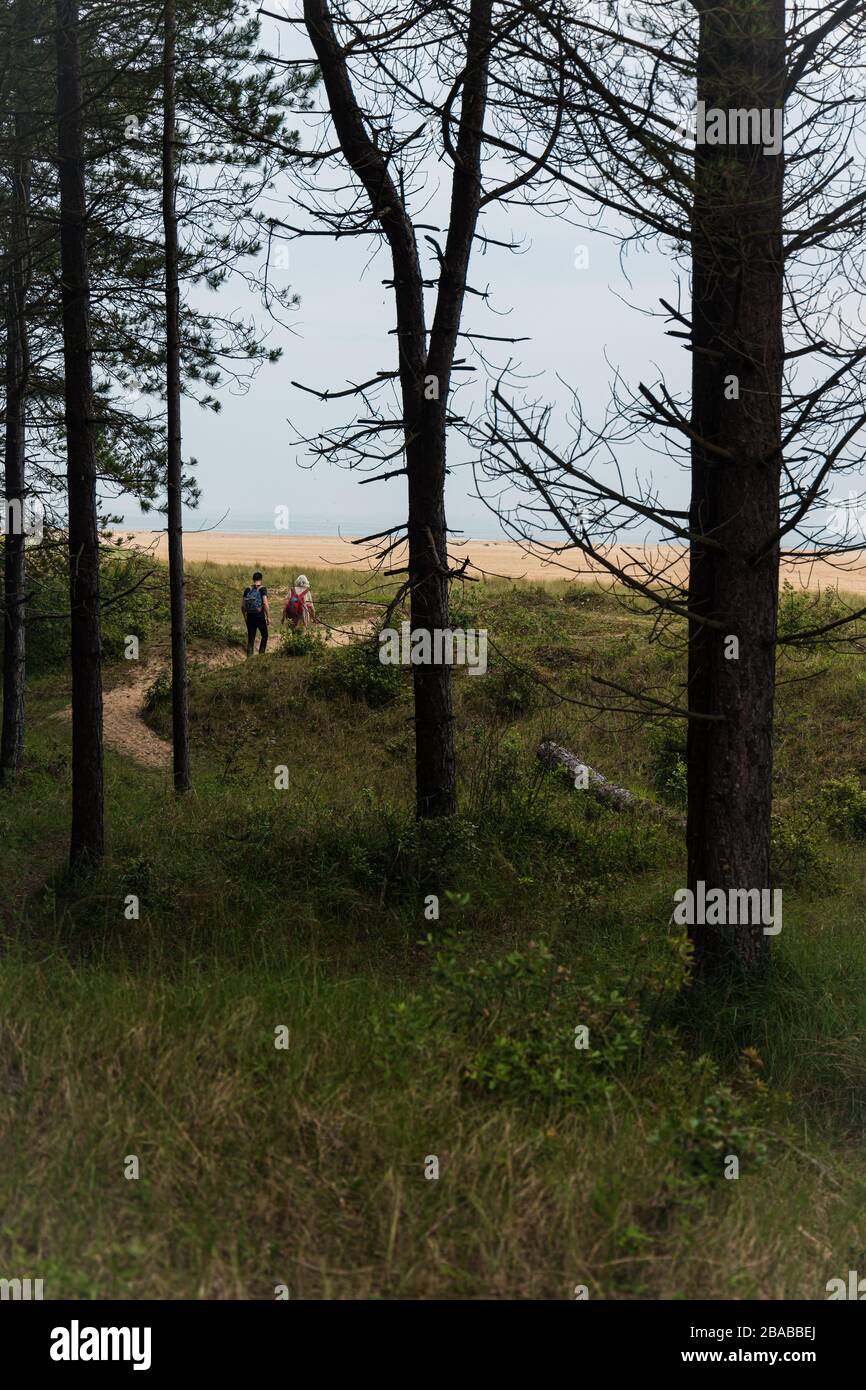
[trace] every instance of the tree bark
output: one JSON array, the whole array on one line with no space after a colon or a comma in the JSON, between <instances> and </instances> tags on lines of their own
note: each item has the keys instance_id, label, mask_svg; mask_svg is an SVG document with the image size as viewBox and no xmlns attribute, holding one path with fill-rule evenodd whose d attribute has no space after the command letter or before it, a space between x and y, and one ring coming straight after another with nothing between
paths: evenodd
<instances>
[{"instance_id":1,"label":"tree bark","mask_svg":"<svg viewBox=\"0 0 866 1390\"><path fill-rule=\"evenodd\" d=\"M177 27L176 0L166 0L164 12L162 195L165 259L167 445L167 522L171 620L173 769L175 791L184 792L190 788L187 638L183 550L180 325L177 222L175 186L176 44Z\"/></svg>"},{"instance_id":2,"label":"tree bark","mask_svg":"<svg viewBox=\"0 0 866 1390\"><path fill-rule=\"evenodd\" d=\"M70 570L72 709L72 812L70 867L98 862L104 851L104 810L99 545L97 503L87 229L78 0L55 0L57 65L57 109L65 411L68 493L68 538Z\"/></svg>"},{"instance_id":3,"label":"tree bark","mask_svg":"<svg viewBox=\"0 0 866 1390\"><path fill-rule=\"evenodd\" d=\"M779 553L772 539L778 529L783 348L782 154L765 153L760 144L697 145L693 231L693 423L691 532L715 538L722 550L691 541L688 697L691 711L723 717L720 721L688 721L688 884L694 892L700 879L710 888L769 888L773 721ZM697 96L709 110L781 110L784 99L785 49L784 0L728 0L701 6ZM761 923L692 928L697 971L759 967L768 949ZM721 622L721 627L705 626L699 619Z\"/></svg>"},{"instance_id":4,"label":"tree bark","mask_svg":"<svg viewBox=\"0 0 866 1390\"><path fill-rule=\"evenodd\" d=\"M2 732L0 736L0 779L4 781L19 771L24 751L26 654L26 559L23 509L26 495L26 402L29 367L29 349L25 302L29 281L29 217L31 166L27 141L24 83L24 55L30 15L28 0L19 0L12 15L13 30L10 48L14 86L13 113L15 148L11 163L11 198L9 234L9 264L6 287L6 416L4 457L6 512L6 530L4 546L4 620ZM15 511L19 525L9 524Z\"/></svg>"}]
</instances>

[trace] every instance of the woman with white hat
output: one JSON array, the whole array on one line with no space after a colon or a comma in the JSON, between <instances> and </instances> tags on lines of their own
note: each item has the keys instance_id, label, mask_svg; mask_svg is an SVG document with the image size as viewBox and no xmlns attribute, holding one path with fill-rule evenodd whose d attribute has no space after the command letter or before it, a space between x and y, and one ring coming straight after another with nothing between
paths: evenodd
<instances>
[{"instance_id":1,"label":"woman with white hat","mask_svg":"<svg viewBox=\"0 0 866 1390\"><path fill-rule=\"evenodd\" d=\"M288 594L283 612L283 624L288 620L292 620L292 630L297 631L300 625L306 630L315 617L315 611L309 581L305 574L299 574Z\"/></svg>"}]
</instances>

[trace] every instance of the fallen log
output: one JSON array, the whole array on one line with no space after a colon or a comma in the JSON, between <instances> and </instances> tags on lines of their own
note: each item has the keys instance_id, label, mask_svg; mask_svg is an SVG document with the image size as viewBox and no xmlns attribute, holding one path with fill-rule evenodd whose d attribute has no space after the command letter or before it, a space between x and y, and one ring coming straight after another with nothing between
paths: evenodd
<instances>
[{"instance_id":1,"label":"fallen log","mask_svg":"<svg viewBox=\"0 0 866 1390\"><path fill-rule=\"evenodd\" d=\"M562 766L569 772L576 788L586 790L598 801L619 811L630 810L653 817L684 830L686 822L683 815L639 796L624 787L614 784L567 749L551 740L542 740L537 755L545 762Z\"/></svg>"}]
</instances>

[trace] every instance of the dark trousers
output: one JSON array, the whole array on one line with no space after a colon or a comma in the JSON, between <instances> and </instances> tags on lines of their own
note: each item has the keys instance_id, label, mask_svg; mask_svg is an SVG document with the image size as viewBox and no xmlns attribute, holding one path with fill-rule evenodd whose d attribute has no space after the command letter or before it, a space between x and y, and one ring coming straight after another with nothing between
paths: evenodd
<instances>
[{"instance_id":1,"label":"dark trousers","mask_svg":"<svg viewBox=\"0 0 866 1390\"><path fill-rule=\"evenodd\" d=\"M247 657L251 656L255 648L255 640L257 632L261 634L259 649L260 653L264 652L267 646L268 638L268 625L263 612L247 613L246 618L248 636L247 649Z\"/></svg>"}]
</instances>

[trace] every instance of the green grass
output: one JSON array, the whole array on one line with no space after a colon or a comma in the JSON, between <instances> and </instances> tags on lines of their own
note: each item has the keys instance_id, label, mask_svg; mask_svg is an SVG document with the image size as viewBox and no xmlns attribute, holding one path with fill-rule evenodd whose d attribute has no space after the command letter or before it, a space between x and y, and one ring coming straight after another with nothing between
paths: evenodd
<instances>
[{"instance_id":1,"label":"green grass","mask_svg":"<svg viewBox=\"0 0 866 1390\"><path fill-rule=\"evenodd\" d=\"M681 989L687 962L668 925L673 889L684 881L684 849L675 829L598 808L537 760L539 738L552 734L615 780L676 805L676 739L656 726L585 708L599 696L593 673L681 699L682 656L650 641L651 621L605 590L499 582L457 594L458 620L490 630L490 674L454 678L462 809L454 825L417 831L412 818L411 696L403 670L388 704L367 703L351 654L323 649L195 672L191 688L195 791L177 802L163 777L107 755L108 858L98 873L72 883L63 871L68 815L69 726L50 717L66 697L63 666L48 661L30 684L28 763L17 787L0 794L3 947L0 976L0 1273L44 1278L47 1297L271 1297L281 1283L297 1298L573 1297L575 1284L602 1298L825 1298L825 1282L863 1264L866 972L862 845L854 785L866 772L860 743L862 659L817 653L782 658L780 686L776 800L786 920L765 982L719 995ZM198 652L239 639L242 574L203 566L192 574ZM310 574L319 609L343 622L376 615L367 575ZM141 627L144 657L165 643L159 575ZM117 631L136 631L143 611L118 609ZM148 716L155 730L168 732L166 698ZM588 1055L574 1049L574 1028L590 1026ZM723 1178L726 1154L740 1157L740 1179ZM289 789L275 790L274 768L289 767ZM439 1157L439 1180L424 1179L427 1156ZM139 1158L139 1179L123 1177L128 1155ZM124 916L130 894L140 899L139 920ZM290 1029L287 1050L273 1045L280 1025Z\"/></svg>"}]
</instances>

